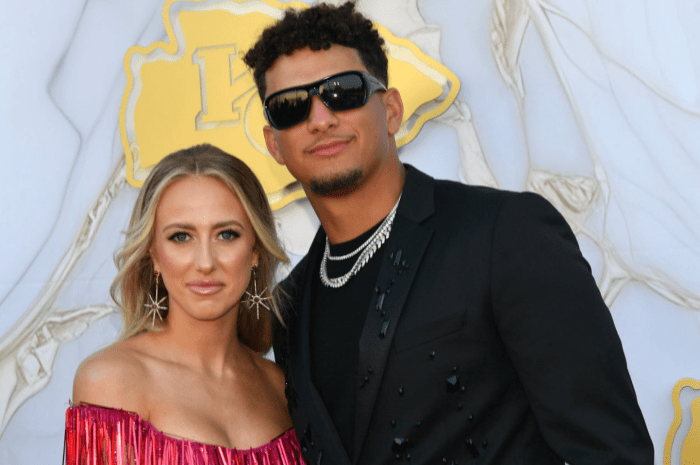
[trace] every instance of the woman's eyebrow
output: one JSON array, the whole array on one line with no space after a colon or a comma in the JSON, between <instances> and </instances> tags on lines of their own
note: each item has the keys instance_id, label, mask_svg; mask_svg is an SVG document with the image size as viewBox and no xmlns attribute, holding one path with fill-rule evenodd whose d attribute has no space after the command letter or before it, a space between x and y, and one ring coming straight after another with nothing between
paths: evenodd
<instances>
[{"instance_id":1,"label":"woman's eyebrow","mask_svg":"<svg viewBox=\"0 0 700 465\"><path fill-rule=\"evenodd\" d=\"M193 225L188 223L172 223L167 225L163 229L163 231L174 228L179 229L190 231L190 230L194 230L197 228ZM227 220L229 221L224 221L214 224L212 228L217 229L234 225L238 226L242 229L245 229L244 225L239 222L235 220Z\"/></svg>"}]
</instances>

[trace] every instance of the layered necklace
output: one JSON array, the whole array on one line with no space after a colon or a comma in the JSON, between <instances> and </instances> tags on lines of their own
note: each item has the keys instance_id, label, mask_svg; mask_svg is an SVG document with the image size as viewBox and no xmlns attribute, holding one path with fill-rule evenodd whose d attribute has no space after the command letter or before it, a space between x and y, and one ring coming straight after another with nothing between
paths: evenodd
<instances>
[{"instance_id":1,"label":"layered necklace","mask_svg":"<svg viewBox=\"0 0 700 465\"><path fill-rule=\"evenodd\" d=\"M326 239L324 252L320 267L320 277L322 282L326 287L339 288L345 284L363 268L374 254L383 244L388 239L401 197L401 194L396 203L390 212L377 229L365 242L352 252L341 256L330 256L330 245L327 235ZM336 278L329 278L327 271L327 260L338 261L350 258L358 254L360 254L350 271Z\"/></svg>"}]
</instances>

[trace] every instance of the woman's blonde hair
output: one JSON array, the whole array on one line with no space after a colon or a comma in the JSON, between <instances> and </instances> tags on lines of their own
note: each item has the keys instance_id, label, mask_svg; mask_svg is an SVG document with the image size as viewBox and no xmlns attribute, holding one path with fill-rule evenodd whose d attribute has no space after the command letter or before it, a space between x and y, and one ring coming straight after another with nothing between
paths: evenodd
<instances>
[{"instance_id":1,"label":"woman's blonde hair","mask_svg":"<svg viewBox=\"0 0 700 465\"><path fill-rule=\"evenodd\" d=\"M281 322L282 320L276 296L271 292L276 268L279 262L287 263L288 259L278 240L273 216L265 193L258 179L246 164L237 158L209 144L202 144L170 154L155 165L143 185L133 210L124 244L114 256L118 272L110 290L113 299L122 308L124 325L120 338L125 339L145 331L154 329L145 306L148 292L154 292L156 281L150 250L153 242L155 213L162 194L174 181L187 176L208 176L219 180L228 186L241 202L253 227L256 237L255 248L259 255L259 261L256 276L258 290L267 289L271 298L264 302ZM241 305L238 320L238 333L240 340L257 352L269 351L271 343L268 312L260 312L259 320L248 298ZM159 296L167 296L167 291L160 281L158 292ZM246 291L253 295L255 283L252 278ZM163 318L167 317L167 311L160 311Z\"/></svg>"}]
</instances>

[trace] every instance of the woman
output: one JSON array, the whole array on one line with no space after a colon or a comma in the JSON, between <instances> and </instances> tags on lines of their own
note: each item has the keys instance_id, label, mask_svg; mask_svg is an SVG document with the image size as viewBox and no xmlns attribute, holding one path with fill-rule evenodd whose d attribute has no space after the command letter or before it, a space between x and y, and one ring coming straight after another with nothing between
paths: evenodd
<instances>
[{"instance_id":1,"label":"woman","mask_svg":"<svg viewBox=\"0 0 700 465\"><path fill-rule=\"evenodd\" d=\"M112 296L124 311L124 330L118 342L84 360L75 376L72 405L67 412L66 440L68 464L122 464L185 465L250 463L291 464L303 463L287 408L282 371L272 362L260 356L271 347L270 313L280 317L276 301L268 294L277 262L288 261L277 240L272 216L264 191L251 170L241 161L212 146L200 145L167 156L153 168L142 188L133 212L123 248L115 257L118 273L111 288Z\"/></svg>"}]
</instances>

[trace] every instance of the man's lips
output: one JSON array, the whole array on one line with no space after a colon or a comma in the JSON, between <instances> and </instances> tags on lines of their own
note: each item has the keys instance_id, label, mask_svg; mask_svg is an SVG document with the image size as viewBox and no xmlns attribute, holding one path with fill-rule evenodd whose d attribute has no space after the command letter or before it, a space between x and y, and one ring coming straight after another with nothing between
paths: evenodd
<instances>
[{"instance_id":1,"label":"man's lips","mask_svg":"<svg viewBox=\"0 0 700 465\"><path fill-rule=\"evenodd\" d=\"M188 286L194 293L202 295L209 295L217 292L223 287L223 283L216 281L194 281L188 283Z\"/></svg>"},{"instance_id":2,"label":"man's lips","mask_svg":"<svg viewBox=\"0 0 700 465\"><path fill-rule=\"evenodd\" d=\"M342 140L337 140L321 143L315 144L306 151L314 155L319 156L330 156L335 155L341 152L346 148L350 141Z\"/></svg>"}]
</instances>

